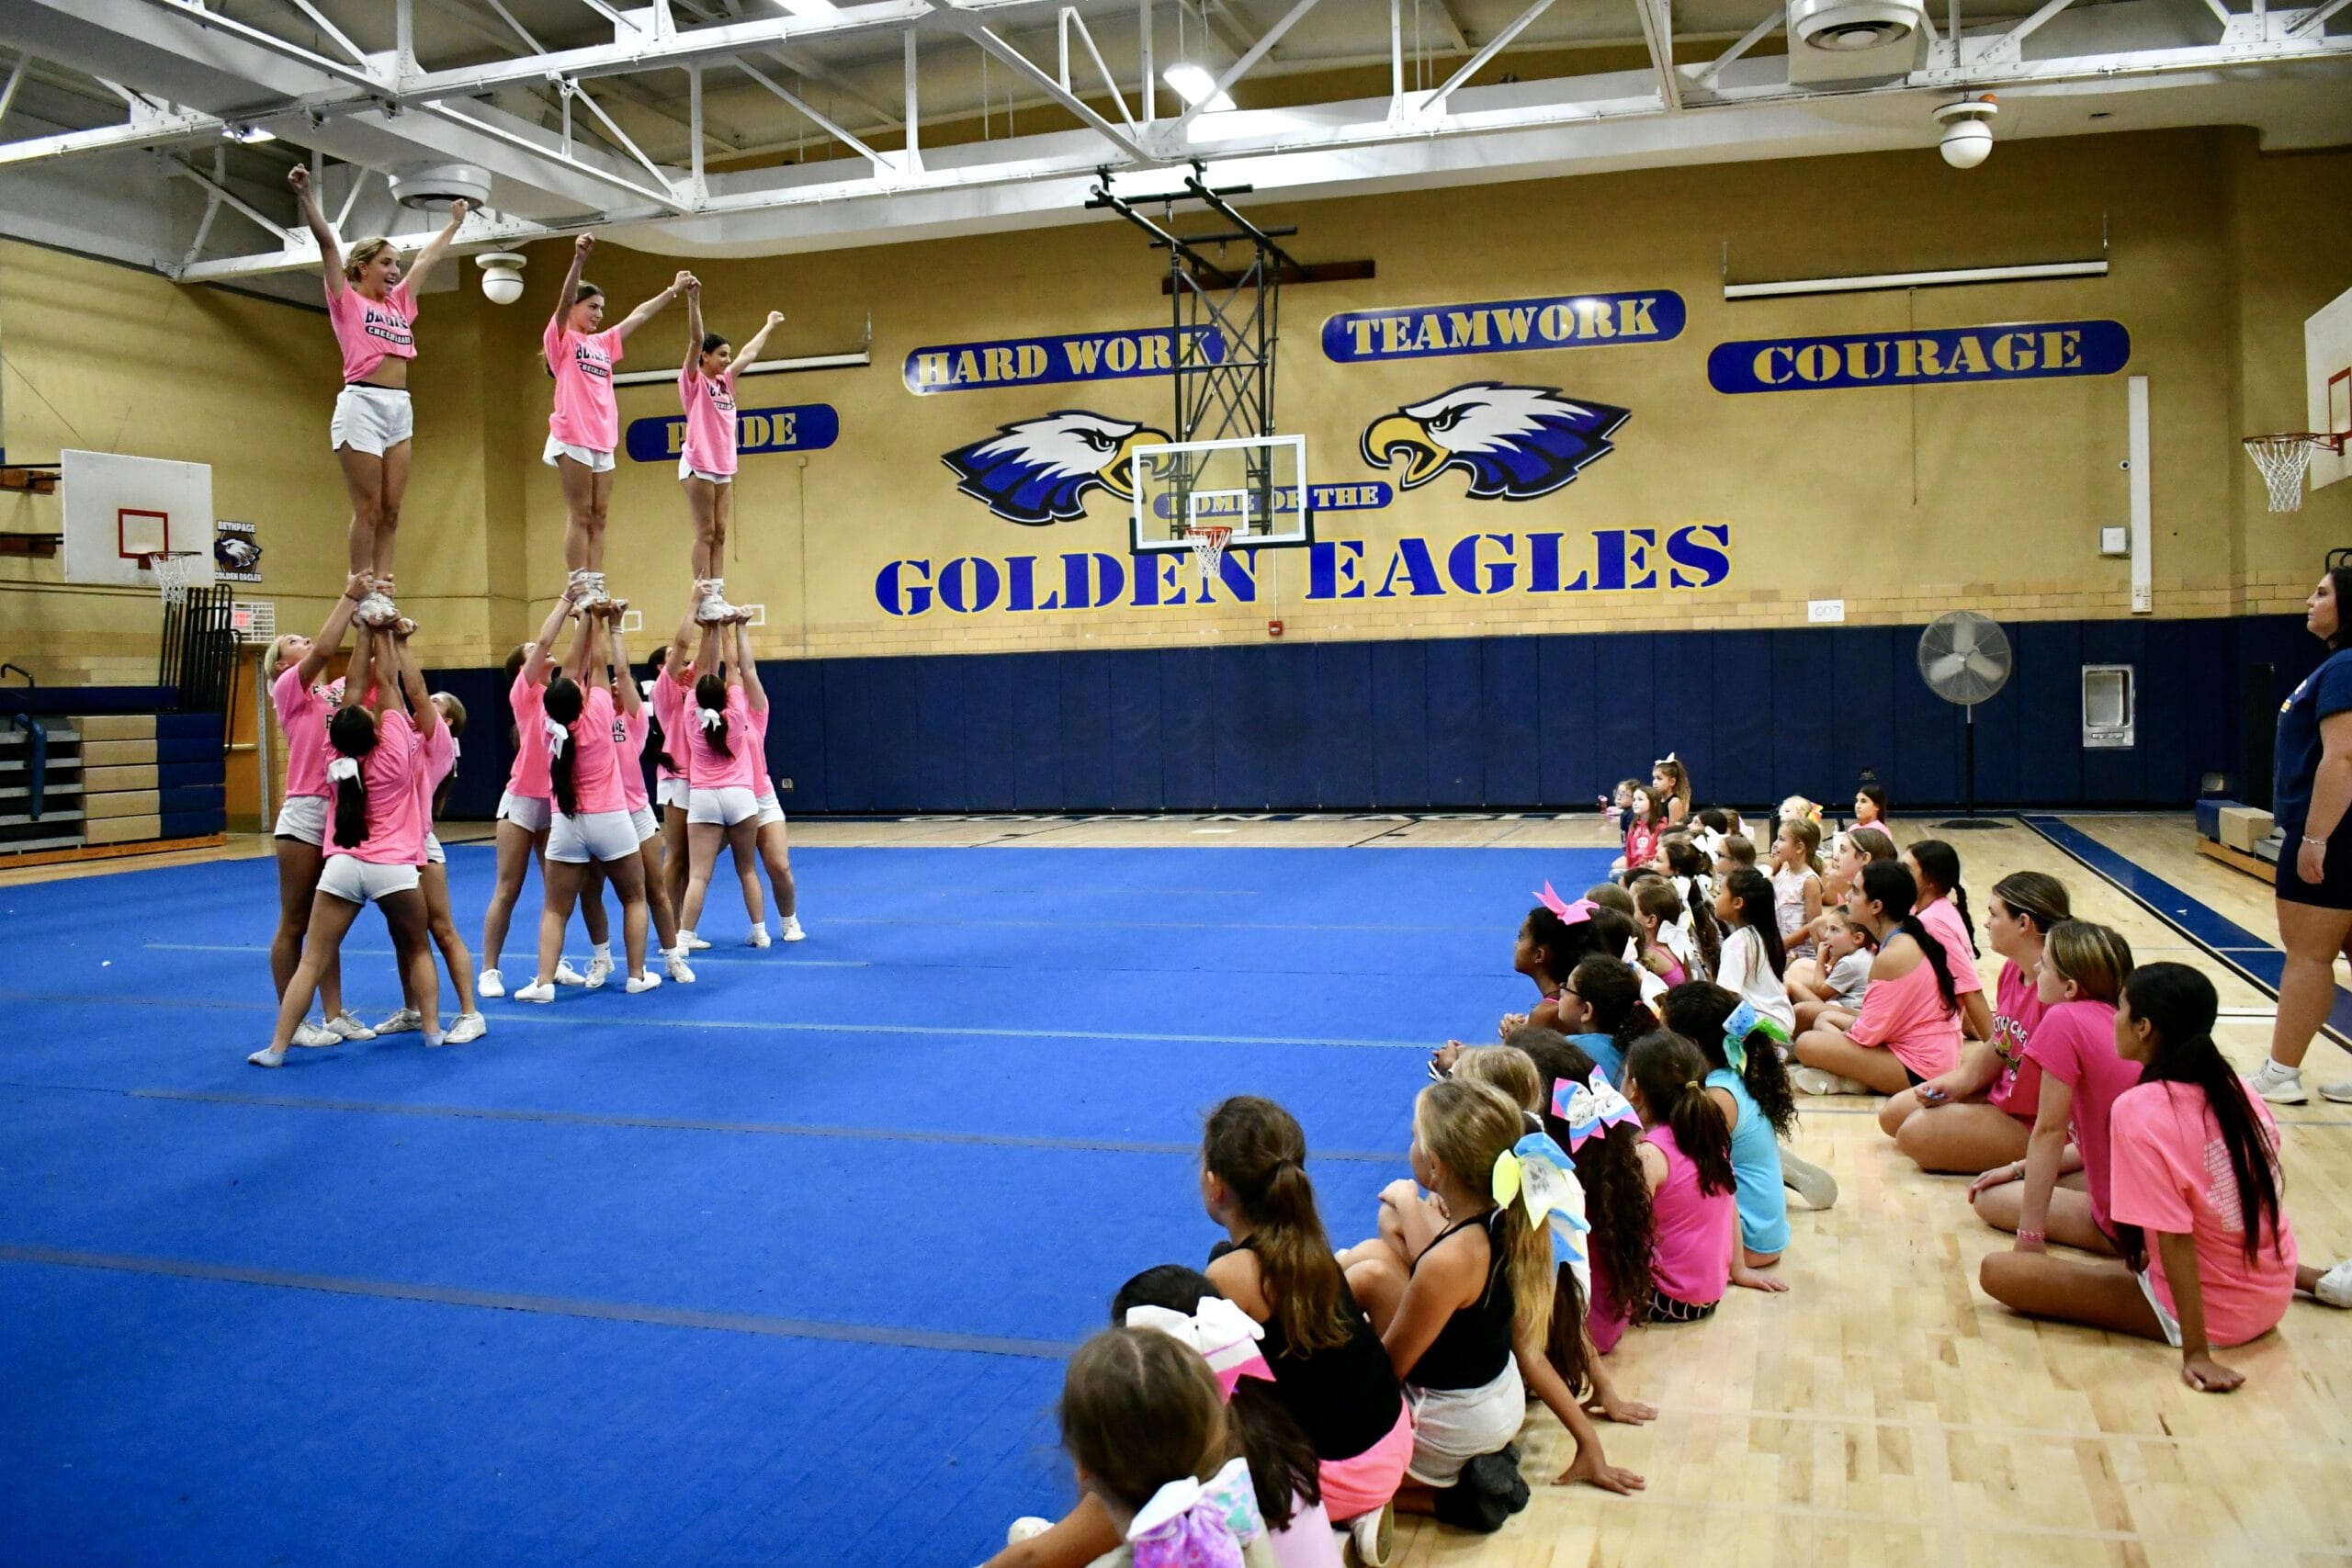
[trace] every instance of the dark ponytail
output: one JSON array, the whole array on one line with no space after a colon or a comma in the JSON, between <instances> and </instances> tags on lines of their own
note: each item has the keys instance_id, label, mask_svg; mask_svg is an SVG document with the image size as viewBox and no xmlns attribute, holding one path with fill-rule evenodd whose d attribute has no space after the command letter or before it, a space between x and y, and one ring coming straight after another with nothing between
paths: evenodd
<instances>
[{"instance_id":1,"label":"dark ponytail","mask_svg":"<svg viewBox=\"0 0 2352 1568\"><path fill-rule=\"evenodd\" d=\"M1779 929L1773 889L1768 876L1751 865L1736 868L1724 883L1732 897L1737 902L1737 920L1758 935L1772 974L1777 979L1784 976L1787 958Z\"/></svg>"},{"instance_id":2,"label":"dark ponytail","mask_svg":"<svg viewBox=\"0 0 2352 1568\"><path fill-rule=\"evenodd\" d=\"M703 728L709 745L721 755L732 757L728 724L723 723L714 730L704 727L700 710L706 709L726 714L728 699L728 686L723 678L714 671L701 674L696 680L692 693L697 712L692 716L695 726Z\"/></svg>"},{"instance_id":3,"label":"dark ponytail","mask_svg":"<svg viewBox=\"0 0 2352 1568\"><path fill-rule=\"evenodd\" d=\"M1724 1033L1726 1022L1740 1002L1740 997L1717 985L1694 980L1668 989L1660 1001L1664 1027L1693 1043L1713 1068L1730 1070ZM1794 1130L1798 1113L1787 1066L1775 1039L1758 1026L1743 1040L1744 1064L1738 1075L1762 1114L1779 1136L1785 1137Z\"/></svg>"},{"instance_id":4,"label":"dark ponytail","mask_svg":"<svg viewBox=\"0 0 2352 1568\"><path fill-rule=\"evenodd\" d=\"M1641 976L1633 965L1615 956L1592 956L1580 962L1569 980L1592 1014L1590 1032L1608 1034L1621 1056L1633 1041L1656 1029L1657 1020L1642 999Z\"/></svg>"},{"instance_id":5,"label":"dark ponytail","mask_svg":"<svg viewBox=\"0 0 2352 1568\"><path fill-rule=\"evenodd\" d=\"M327 736L332 747L343 757L360 763L373 751L379 739L375 716L360 706L336 707L327 725ZM334 843L342 850L356 850L367 840L367 818L364 784L359 774L334 781Z\"/></svg>"},{"instance_id":6,"label":"dark ponytail","mask_svg":"<svg viewBox=\"0 0 2352 1568\"><path fill-rule=\"evenodd\" d=\"M2150 1022L2156 1035L2152 1055L2141 1072L2140 1084L2181 1084L2200 1089L2220 1130L2236 1187L2247 1262L2258 1259L2264 1229L2270 1230L2274 1250L2283 1250L2282 1210L2277 1147L2250 1104L2244 1081L2219 1051L2211 1033L2218 1014L2218 998L2211 982L2199 970L2179 963L2155 962L2133 969L2122 986L2122 1010L2130 1018ZM2120 1225L2119 1247L2127 1258L2144 1255L2144 1242L2139 1226Z\"/></svg>"},{"instance_id":7,"label":"dark ponytail","mask_svg":"<svg viewBox=\"0 0 2352 1568\"><path fill-rule=\"evenodd\" d=\"M1955 849L1941 840L1927 839L1916 841L1909 849L1925 879L1950 895L1959 913L1969 941L1972 957L1981 956L1981 950L1977 943L1966 893L1961 880L1961 863Z\"/></svg>"},{"instance_id":8,"label":"dark ponytail","mask_svg":"<svg viewBox=\"0 0 2352 1568\"><path fill-rule=\"evenodd\" d=\"M1275 1393L1274 1385L1256 1377L1238 1379L1227 1401L1229 1439L1247 1462L1261 1513L1271 1529L1286 1529L1298 1510L1322 1502L1318 1456L1310 1438ZM1193 1316L1203 1298L1224 1298L1209 1277L1182 1265L1150 1267L1125 1283L1111 1302L1114 1325L1125 1325L1130 1308L1148 1304Z\"/></svg>"},{"instance_id":9,"label":"dark ponytail","mask_svg":"<svg viewBox=\"0 0 2352 1568\"><path fill-rule=\"evenodd\" d=\"M1632 1323L1645 1322L1652 1290L1655 1225L1651 1196L1638 1156L1639 1130L1621 1121L1572 1150L1571 1158L1587 1199L1587 1216L1591 1227L1590 1258L1602 1271L1620 1309L1630 1309ZM1550 1032L1521 1028L1509 1041L1533 1058L1544 1088L1543 1118L1547 1132L1564 1150L1571 1147L1568 1125L1550 1109L1559 1085L1588 1086L1597 1066L1590 1056L1563 1036ZM1566 1321L1555 1290L1555 1311L1546 1356L1572 1388L1582 1380L1583 1361L1580 1341L1572 1354L1561 1341L1563 1331L1575 1337L1584 1322L1584 1303L1579 1298L1572 1323ZM1564 1290L1574 1276L1565 1264L1557 1271Z\"/></svg>"},{"instance_id":10,"label":"dark ponytail","mask_svg":"<svg viewBox=\"0 0 2352 1568\"><path fill-rule=\"evenodd\" d=\"M1899 861L1873 860L1864 864L1859 880L1865 898L1890 912L1901 911L1897 929L1918 945L1934 976L1946 1015L1959 1011L1957 993L1942 945L1912 911L1918 898L1917 882Z\"/></svg>"},{"instance_id":11,"label":"dark ponytail","mask_svg":"<svg viewBox=\"0 0 2352 1568\"><path fill-rule=\"evenodd\" d=\"M1736 1175L1731 1161L1731 1130L1722 1110L1703 1089L1706 1060L1690 1042L1661 1030L1644 1036L1627 1055L1627 1082L1639 1089L1652 1124L1662 1119L1668 1126L1679 1149L1695 1165L1702 1194L1728 1194L1736 1190Z\"/></svg>"},{"instance_id":12,"label":"dark ponytail","mask_svg":"<svg viewBox=\"0 0 2352 1568\"><path fill-rule=\"evenodd\" d=\"M1347 1345L1355 1332L1344 1280L1317 1212L1312 1185L1306 1172L1306 1145L1297 1121L1279 1104L1258 1097L1239 1096L1222 1101L1208 1116L1203 1148L1203 1167L1227 1185L1252 1229L1252 1248L1259 1261L1262 1292L1288 1344L1300 1354Z\"/></svg>"},{"instance_id":13,"label":"dark ponytail","mask_svg":"<svg viewBox=\"0 0 2352 1568\"><path fill-rule=\"evenodd\" d=\"M575 737L559 750L550 742L549 774L556 807L566 818L576 816L575 767L577 742ZM568 731L582 712L585 698L580 684L567 674L559 673L548 682L544 698L544 711L547 718L565 727Z\"/></svg>"}]
</instances>

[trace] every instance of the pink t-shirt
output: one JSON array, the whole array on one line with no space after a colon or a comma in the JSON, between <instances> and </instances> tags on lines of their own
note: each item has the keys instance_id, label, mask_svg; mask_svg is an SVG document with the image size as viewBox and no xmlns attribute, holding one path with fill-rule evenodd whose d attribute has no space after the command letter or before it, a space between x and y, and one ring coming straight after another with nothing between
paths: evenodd
<instances>
[{"instance_id":1,"label":"pink t-shirt","mask_svg":"<svg viewBox=\"0 0 2352 1568\"><path fill-rule=\"evenodd\" d=\"M413 776L419 807L427 834L432 830L434 798L443 782L455 768L459 748L447 723L435 723L430 735L419 734ZM424 859L420 839L420 864Z\"/></svg>"},{"instance_id":2,"label":"pink t-shirt","mask_svg":"<svg viewBox=\"0 0 2352 1568\"><path fill-rule=\"evenodd\" d=\"M510 771L507 792L520 798L549 799L551 794L544 705L545 688L529 681L527 670L519 671L508 693L517 733L516 753Z\"/></svg>"},{"instance_id":3,"label":"pink t-shirt","mask_svg":"<svg viewBox=\"0 0 2352 1568\"><path fill-rule=\"evenodd\" d=\"M689 697L682 720L689 734L689 770L695 790L741 787L758 792L763 783L764 722L755 723L743 687L729 685L724 711L729 753L722 753L711 743L710 733L704 728L699 710Z\"/></svg>"},{"instance_id":4,"label":"pink t-shirt","mask_svg":"<svg viewBox=\"0 0 2352 1568\"><path fill-rule=\"evenodd\" d=\"M628 808L622 784L618 748L616 742L616 709L610 691L599 684L584 690L582 715L569 726L573 757L574 802L579 815L593 815L622 811Z\"/></svg>"},{"instance_id":5,"label":"pink t-shirt","mask_svg":"<svg viewBox=\"0 0 2352 1568\"><path fill-rule=\"evenodd\" d=\"M2134 1087L2118 1097L2111 1112L2113 1213L2118 1222L2193 1237L2208 1340L2218 1348L2243 1344L2267 1331L2282 1320L2294 1292L2298 1248L2284 1210L2260 1237L2256 1258L2249 1264L2244 1249L2245 1228L2239 1189L2208 1097L2195 1085L2152 1083ZM2167 1312L2177 1310L2154 1235L2147 1242L2148 1281ZM2246 1098L2274 1151L2271 1165L2274 1186L2281 1180L2276 1156L2278 1134L2271 1113L2248 1084Z\"/></svg>"},{"instance_id":6,"label":"pink t-shirt","mask_svg":"<svg viewBox=\"0 0 2352 1568\"><path fill-rule=\"evenodd\" d=\"M1917 914L1923 926L1937 938L1947 960L1956 994L1962 997L1984 988L1975 966L1967 926L1949 897L1937 899Z\"/></svg>"},{"instance_id":7,"label":"pink t-shirt","mask_svg":"<svg viewBox=\"0 0 2352 1568\"><path fill-rule=\"evenodd\" d=\"M418 737L407 715L395 708L378 715L378 743L360 761L360 778L365 798L366 839L355 851L334 842L331 829L327 852L350 854L366 863L416 865L424 861L423 840L427 831L415 784Z\"/></svg>"},{"instance_id":8,"label":"pink t-shirt","mask_svg":"<svg viewBox=\"0 0 2352 1568\"><path fill-rule=\"evenodd\" d=\"M386 357L414 359L416 353L412 325L419 309L409 284L402 280L380 301L371 299L351 286L327 288L327 311L343 356L343 378L346 384L368 379Z\"/></svg>"},{"instance_id":9,"label":"pink t-shirt","mask_svg":"<svg viewBox=\"0 0 2352 1568\"><path fill-rule=\"evenodd\" d=\"M735 389L735 373L731 368L718 378L706 378L694 368L683 368L679 384L682 404L686 417L684 453L689 467L708 474L733 475L738 469Z\"/></svg>"},{"instance_id":10,"label":"pink t-shirt","mask_svg":"<svg viewBox=\"0 0 2352 1568\"><path fill-rule=\"evenodd\" d=\"M2025 1055L2032 1029L2043 1011L2035 981L2013 962L2006 965L1997 982L1991 1043L2003 1060L2002 1071L1987 1093L1987 1103L2030 1124L2036 1118L2042 1070Z\"/></svg>"},{"instance_id":11,"label":"pink t-shirt","mask_svg":"<svg viewBox=\"0 0 2352 1568\"><path fill-rule=\"evenodd\" d=\"M652 719L642 705L630 709L616 709L613 734L618 755L619 773L626 808L632 812L648 807L650 801L641 761Z\"/></svg>"},{"instance_id":12,"label":"pink t-shirt","mask_svg":"<svg viewBox=\"0 0 2352 1568\"><path fill-rule=\"evenodd\" d=\"M1951 1070L1958 1060L1961 1028L1958 1013L1946 1011L1932 966L1923 960L1907 974L1893 980L1872 980L1867 987L1858 1019L1847 1034L1853 1044L1888 1048L1911 1072L1925 1079Z\"/></svg>"},{"instance_id":13,"label":"pink t-shirt","mask_svg":"<svg viewBox=\"0 0 2352 1568\"><path fill-rule=\"evenodd\" d=\"M2113 1043L2114 1005L2091 999L2078 999L2047 1007L2033 1029L2026 1049L2030 1059L2041 1066L2046 1077L2067 1084L2071 1089L2070 1136L2081 1154L2095 1220L2104 1230L2109 1224L2110 1122L2112 1107L2121 1094L2138 1083L2141 1066L2118 1055Z\"/></svg>"},{"instance_id":14,"label":"pink t-shirt","mask_svg":"<svg viewBox=\"0 0 2352 1568\"><path fill-rule=\"evenodd\" d=\"M1678 1301L1702 1307L1720 1301L1727 1290L1737 1224L1736 1192L1702 1193L1697 1165L1680 1151L1669 1127L1660 1124L1645 1129L1644 1137L1667 1158L1668 1178L1653 1195L1654 1235L1653 1281L1657 1291Z\"/></svg>"},{"instance_id":15,"label":"pink t-shirt","mask_svg":"<svg viewBox=\"0 0 2352 1568\"><path fill-rule=\"evenodd\" d=\"M272 685L273 704L288 746L286 796L333 798L326 770L330 758L325 728L330 705L319 690L302 682L299 662L285 667Z\"/></svg>"},{"instance_id":16,"label":"pink t-shirt","mask_svg":"<svg viewBox=\"0 0 2352 1568\"><path fill-rule=\"evenodd\" d=\"M574 333L564 327L560 313L550 320L542 339L546 363L556 382L548 431L557 441L598 452L611 453L618 444L619 428L612 382L612 367L624 357L622 334L617 327L592 334Z\"/></svg>"},{"instance_id":17,"label":"pink t-shirt","mask_svg":"<svg viewBox=\"0 0 2352 1568\"><path fill-rule=\"evenodd\" d=\"M691 705L691 688L673 677L666 664L656 679L651 701L654 719L660 724L663 734L662 756L691 764L685 716ZM686 778L688 774L657 760L657 777L662 781Z\"/></svg>"},{"instance_id":18,"label":"pink t-shirt","mask_svg":"<svg viewBox=\"0 0 2352 1568\"><path fill-rule=\"evenodd\" d=\"M1664 835L1664 825L1635 821L1627 829L1624 849L1627 869L1634 869L1648 864L1656 856L1657 846Z\"/></svg>"}]
</instances>

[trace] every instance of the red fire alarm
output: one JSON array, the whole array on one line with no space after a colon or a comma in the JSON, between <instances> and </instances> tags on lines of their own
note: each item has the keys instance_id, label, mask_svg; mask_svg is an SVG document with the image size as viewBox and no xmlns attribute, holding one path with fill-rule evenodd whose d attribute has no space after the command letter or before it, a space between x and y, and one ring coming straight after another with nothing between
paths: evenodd
<instances>
[{"instance_id":1,"label":"red fire alarm","mask_svg":"<svg viewBox=\"0 0 2352 1568\"><path fill-rule=\"evenodd\" d=\"M1283 634L1283 622L1278 618L1268 621L1268 635L1273 638L1280 638Z\"/></svg>"}]
</instances>

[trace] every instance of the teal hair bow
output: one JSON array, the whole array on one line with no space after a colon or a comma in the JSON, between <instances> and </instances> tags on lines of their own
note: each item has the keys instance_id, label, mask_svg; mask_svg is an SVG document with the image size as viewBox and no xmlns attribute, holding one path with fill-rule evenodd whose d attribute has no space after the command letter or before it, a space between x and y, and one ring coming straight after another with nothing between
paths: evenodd
<instances>
[{"instance_id":1,"label":"teal hair bow","mask_svg":"<svg viewBox=\"0 0 2352 1568\"><path fill-rule=\"evenodd\" d=\"M1724 1041L1724 1055L1728 1065L1735 1073L1744 1075L1746 1056L1745 1042L1752 1032L1761 1032L1782 1045L1790 1043L1791 1038L1786 1029L1774 1019L1758 1011L1750 1001L1743 999L1725 1021Z\"/></svg>"}]
</instances>

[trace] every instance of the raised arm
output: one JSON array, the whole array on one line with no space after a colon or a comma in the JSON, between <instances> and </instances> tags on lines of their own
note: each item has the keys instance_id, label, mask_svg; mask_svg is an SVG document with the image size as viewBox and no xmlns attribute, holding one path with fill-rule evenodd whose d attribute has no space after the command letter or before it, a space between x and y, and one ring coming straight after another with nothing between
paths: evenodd
<instances>
[{"instance_id":1,"label":"raised arm","mask_svg":"<svg viewBox=\"0 0 2352 1568\"><path fill-rule=\"evenodd\" d=\"M318 204L311 186L310 170L307 164L298 163L288 172L288 183L296 194L305 222L319 244L322 268L327 293L331 297L339 295L346 286L343 255L337 236Z\"/></svg>"},{"instance_id":2,"label":"raised arm","mask_svg":"<svg viewBox=\"0 0 2352 1568\"><path fill-rule=\"evenodd\" d=\"M359 628L355 652L346 671L341 706L350 707L365 705L369 684L375 674L375 633L363 624ZM374 705L380 711L382 705L380 701Z\"/></svg>"},{"instance_id":3,"label":"raised arm","mask_svg":"<svg viewBox=\"0 0 2352 1568\"><path fill-rule=\"evenodd\" d=\"M354 574L349 577L343 595L332 608L310 650L299 663L300 683L305 687L311 685L320 678L333 654L339 649L351 624L358 603L368 592L369 583L366 574Z\"/></svg>"},{"instance_id":4,"label":"raised arm","mask_svg":"<svg viewBox=\"0 0 2352 1568\"><path fill-rule=\"evenodd\" d=\"M694 648L698 629L697 610L703 597L702 583L691 583L686 607L667 654L666 671L682 685L686 684L682 675Z\"/></svg>"},{"instance_id":5,"label":"raised arm","mask_svg":"<svg viewBox=\"0 0 2352 1568\"><path fill-rule=\"evenodd\" d=\"M690 273L681 270L670 287L643 302L621 321L615 329L624 341L684 291L692 277Z\"/></svg>"},{"instance_id":6,"label":"raised arm","mask_svg":"<svg viewBox=\"0 0 2352 1568\"><path fill-rule=\"evenodd\" d=\"M469 203L460 199L452 203L448 219L444 228L424 245L407 269L405 278L413 294L422 295L425 278L443 257L461 228L469 210Z\"/></svg>"},{"instance_id":7,"label":"raised arm","mask_svg":"<svg viewBox=\"0 0 2352 1568\"><path fill-rule=\"evenodd\" d=\"M700 306L700 286L698 280L690 280L686 288L688 339L682 372L692 373L698 367L705 330Z\"/></svg>"},{"instance_id":8,"label":"raised arm","mask_svg":"<svg viewBox=\"0 0 2352 1568\"><path fill-rule=\"evenodd\" d=\"M624 715L632 715L641 707L641 697L625 642L621 615L616 610L610 617L608 626L611 663L617 674L614 686L616 709Z\"/></svg>"},{"instance_id":9,"label":"raised arm","mask_svg":"<svg viewBox=\"0 0 2352 1568\"><path fill-rule=\"evenodd\" d=\"M552 321L553 326L560 331L567 320L583 274L586 261L596 243L593 233L583 232L576 238L571 264L564 278Z\"/></svg>"},{"instance_id":10,"label":"raised arm","mask_svg":"<svg viewBox=\"0 0 2352 1568\"><path fill-rule=\"evenodd\" d=\"M561 635L565 620L572 609L572 588L568 584L548 615L526 660L524 673L526 680L534 685L546 685L554 663L554 652Z\"/></svg>"},{"instance_id":11,"label":"raised arm","mask_svg":"<svg viewBox=\"0 0 2352 1568\"><path fill-rule=\"evenodd\" d=\"M572 677L585 687L605 666L603 654L606 620L600 604L582 615L580 630L569 664Z\"/></svg>"},{"instance_id":12,"label":"raised arm","mask_svg":"<svg viewBox=\"0 0 2352 1568\"><path fill-rule=\"evenodd\" d=\"M771 334L786 320L783 312L772 310L760 329L741 349L734 363L734 368L739 372L757 360Z\"/></svg>"},{"instance_id":13,"label":"raised arm","mask_svg":"<svg viewBox=\"0 0 2352 1568\"><path fill-rule=\"evenodd\" d=\"M716 623L702 626L695 665L697 675L716 671L720 666L720 628Z\"/></svg>"},{"instance_id":14,"label":"raised arm","mask_svg":"<svg viewBox=\"0 0 2352 1568\"><path fill-rule=\"evenodd\" d=\"M412 653L409 640L415 628L415 622L403 616L394 626L390 648L396 665L398 683L420 739L431 739L440 724L439 709L431 697Z\"/></svg>"},{"instance_id":15,"label":"raised arm","mask_svg":"<svg viewBox=\"0 0 2352 1568\"><path fill-rule=\"evenodd\" d=\"M753 715L765 714L767 702L758 673L756 661L752 655L747 620L738 619L734 625L735 670L745 690L748 705Z\"/></svg>"}]
</instances>

